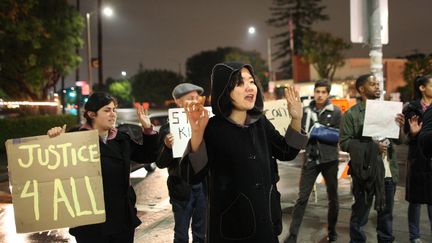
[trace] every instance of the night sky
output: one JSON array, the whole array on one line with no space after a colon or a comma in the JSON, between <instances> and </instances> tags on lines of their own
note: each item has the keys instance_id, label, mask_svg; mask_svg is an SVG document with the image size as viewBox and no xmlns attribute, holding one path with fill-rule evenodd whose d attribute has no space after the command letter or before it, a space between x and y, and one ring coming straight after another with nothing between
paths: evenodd
<instances>
[{"instance_id":1,"label":"night sky","mask_svg":"<svg viewBox=\"0 0 432 243\"><path fill-rule=\"evenodd\" d=\"M144 68L150 68L167 69L184 74L186 58L205 50L212 50L217 47L234 46L249 50L258 50L263 58L267 59L267 38L279 32L277 29L267 26L265 22L270 16L269 8L272 0L132 0L105 0L103 5L110 5L114 10L114 16L110 18L103 17L103 47L104 77L121 78L121 71L126 71L129 77L136 73L141 62ZM389 0L389 44L383 47L384 58L402 56L413 53L413 49L427 53L432 53L432 19L429 14L432 9L432 0ZM329 16L330 20L318 23L313 29L323 31L327 31L348 41L350 40L349 0L323 0L327 7L325 11ZM346 57L368 57L369 48L360 44L353 44L353 48L346 53ZM88 12L96 11L96 0L81 0L81 12L83 16ZM91 20L92 24L91 28L93 45L92 52L97 55L96 17L93 13ZM80 67L80 80L86 80L86 61ZM257 32L253 36L248 34L247 30L249 26L255 26ZM75 73L67 78L67 83L72 83L75 78ZM85 45L81 53L82 59L86 60ZM96 69L93 74L94 80L98 80ZM75 0L68 1L75 4ZM277 48L273 45L273 52ZM278 67L279 61L274 64Z\"/></svg>"}]
</instances>

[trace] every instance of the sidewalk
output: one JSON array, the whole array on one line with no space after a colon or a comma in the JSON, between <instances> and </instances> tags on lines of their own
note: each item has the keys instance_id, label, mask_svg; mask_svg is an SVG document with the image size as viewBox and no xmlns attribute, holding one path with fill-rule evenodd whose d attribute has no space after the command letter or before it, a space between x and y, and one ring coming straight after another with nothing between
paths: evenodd
<instances>
[{"instance_id":1,"label":"sidewalk","mask_svg":"<svg viewBox=\"0 0 432 243\"><path fill-rule=\"evenodd\" d=\"M314 193L311 194L298 237L298 242L307 243L326 242L327 230L327 202L326 187L322 184L317 184L318 198L317 203L314 202ZM297 199L298 187L298 182L301 169L285 163L279 163L281 181L278 185L278 189L280 190L282 195L283 221L283 231L281 235L280 240L284 239L288 234L289 226L295 201ZM349 222L353 200L350 190L350 179L340 179L338 190L339 195L340 207L337 227L338 237L337 242L349 242ZM393 212L394 216L393 227L394 235L396 238L395 242L409 242L408 236L407 213L408 204L405 200L405 188L401 186L397 186L395 198L395 203ZM432 242L432 235L427 216L426 207L422 207L421 220L420 224L421 228L421 233L423 242ZM364 229L368 239L367 242L377 242L376 237L376 211L372 209L370 214L368 223Z\"/></svg>"}]
</instances>

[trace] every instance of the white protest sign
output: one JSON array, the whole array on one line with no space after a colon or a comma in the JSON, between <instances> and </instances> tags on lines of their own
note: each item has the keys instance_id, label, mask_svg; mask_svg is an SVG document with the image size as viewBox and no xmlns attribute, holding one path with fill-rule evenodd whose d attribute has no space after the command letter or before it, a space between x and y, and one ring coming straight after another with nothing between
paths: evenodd
<instances>
[{"instance_id":1,"label":"white protest sign","mask_svg":"<svg viewBox=\"0 0 432 243\"><path fill-rule=\"evenodd\" d=\"M395 121L396 115L402 112L403 105L402 102L389 101L371 100L367 100L366 103L365 117L362 135L370 137L387 138L393 138L397 139L399 136L399 127Z\"/></svg>"},{"instance_id":2,"label":"white protest sign","mask_svg":"<svg viewBox=\"0 0 432 243\"><path fill-rule=\"evenodd\" d=\"M172 149L173 151L173 157L176 158L182 157L187 145L189 140L191 136L191 129L186 116L184 108L173 108L168 110L168 114L169 120L170 131L174 138L174 141ZM209 112L209 117L212 117L213 115L211 107L205 107Z\"/></svg>"},{"instance_id":3,"label":"white protest sign","mask_svg":"<svg viewBox=\"0 0 432 243\"><path fill-rule=\"evenodd\" d=\"M290 124L291 120L291 117L288 111L287 103L286 99L279 99L281 100L276 100L268 101L264 102L264 113L268 120L275 126L276 130L278 130L281 135L285 135L287 129Z\"/></svg>"}]
</instances>

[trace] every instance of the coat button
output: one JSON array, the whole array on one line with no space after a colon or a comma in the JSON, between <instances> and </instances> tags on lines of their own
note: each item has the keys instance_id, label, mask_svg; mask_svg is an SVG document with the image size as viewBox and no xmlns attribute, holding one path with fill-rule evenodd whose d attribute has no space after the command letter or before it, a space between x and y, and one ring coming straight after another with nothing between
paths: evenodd
<instances>
[{"instance_id":1,"label":"coat button","mask_svg":"<svg viewBox=\"0 0 432 243\"><path fill-rule=\"evenodd\" d=\"M256 183L255 186L256 189L261 189L262 188L262 184L260 183Z\"/></svg>"},{"instance_id":2,"label":"coat button","mask_svg":"<svg viewBox=\"0 0 432 243\"><path fill-rule=\"evenodd\" d=\"M255 160L256 156L252 154L250 156L249 154L249 159Z\"/></svg>"}]
</instances>

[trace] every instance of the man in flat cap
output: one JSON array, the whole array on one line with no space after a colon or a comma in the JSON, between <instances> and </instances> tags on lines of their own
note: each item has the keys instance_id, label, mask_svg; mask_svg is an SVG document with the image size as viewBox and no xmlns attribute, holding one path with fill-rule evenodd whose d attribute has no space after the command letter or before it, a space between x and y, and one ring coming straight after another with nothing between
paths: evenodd
<instances>
[{"instance_id":1,"label":"man in flat cap","mask_svg":"<svg viewBox=\"0 0 432 243\"><path fill-rule=\"evenodd\" d=\"M172 146L174 142L173 135L170 133L169 124L165 124L160 129L159 145L160 144L159 154L155 164L160 168L168 168L168 179L167 184L175 222L174 231L174 243L188 243L188 238L189 226L191 223L193 239L192 242L197 243L204 242L206 229L206 203L202 183L191 185L181 179L178 167L180 158L173 158ZM172 95L178 107L184 107L189 101L198 101L199 97L203 92L203 88L189 83L182 83L173 88Z\"/></svg>"}]
</instances>

